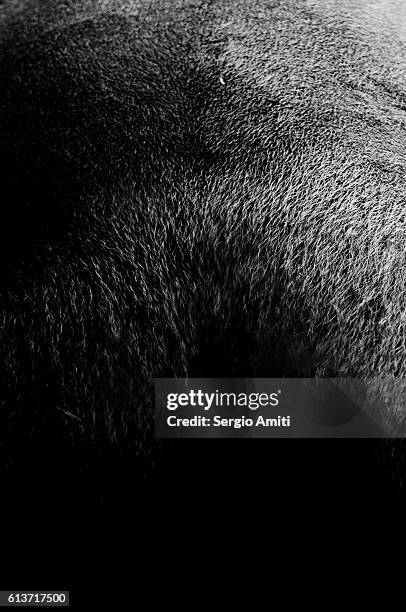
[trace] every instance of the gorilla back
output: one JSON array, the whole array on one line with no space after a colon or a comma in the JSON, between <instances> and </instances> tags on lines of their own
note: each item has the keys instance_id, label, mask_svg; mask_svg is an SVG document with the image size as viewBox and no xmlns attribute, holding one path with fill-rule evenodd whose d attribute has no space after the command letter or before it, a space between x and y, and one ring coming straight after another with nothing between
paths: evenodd
<instances>
[{"instance_id":1,"label":"gorilla back","mask_svg":"<svg viewBox=\"0 0 406 612\"><path fill-rule=\"evenodd\" d=\"M23 447L26 440L64 440L71 445L149 449L153 377L164 376L332 376L389 377L404 375L405 334L405 125L406 11L401 1L339 2L320 0L269 1L65 0L39 2L6 0L0 6L1 40L0 87L1 287L1 434L7 443ZM384 401L388 414L401 412L399 391Z\"/></svg>"}]
</instances>

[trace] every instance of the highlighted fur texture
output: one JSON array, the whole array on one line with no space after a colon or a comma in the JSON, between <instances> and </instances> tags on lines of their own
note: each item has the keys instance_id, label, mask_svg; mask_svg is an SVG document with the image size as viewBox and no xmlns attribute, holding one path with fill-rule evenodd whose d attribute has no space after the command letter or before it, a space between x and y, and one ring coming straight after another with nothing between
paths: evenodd
<instances>
[{"instance_id":1,"label":"highlighted fur texture","mask_svg":"<svg viewBox=\"0 0 406 612\"><path fill-rule=\"evenodd\" d=\"M406 39L399 24L406 14L400 3L286 1L196 1L6 2L1 4L0 121L0 183L2 198L0 285L1 329L0 356L2 432L11 440L52 435L99 448L113 444L148 449L154 376L314 376L391 377L405 375L406 301L405 290L405 91ZM385 414L402 416L403 389L399 383L397 396L383 399ZM385 389L371 388L374 397Z\"/></svg>"}]
</instances>

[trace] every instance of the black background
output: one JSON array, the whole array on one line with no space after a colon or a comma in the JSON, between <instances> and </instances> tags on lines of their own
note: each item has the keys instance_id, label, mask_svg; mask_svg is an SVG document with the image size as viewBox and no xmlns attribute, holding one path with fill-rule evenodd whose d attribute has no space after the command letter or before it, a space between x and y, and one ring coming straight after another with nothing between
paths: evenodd
<instances>
[{"instance_id":1,"label":"black background","mask_svg":"<svg viewBox=\"0 0 406 612\"><path fill-rule=\"evenodd\" d=\"M47 449L24 467L11 469L3 482L2 551L3 562L2 588L71 590L71 606L110 604L114 607L140 602L142 591L152 602L160 591L181 597L187 586L205 583L208 588L233 567L235 585L229 588L238 590L240 581L251 584L250 571L276 561L288 574L297 554L292 546L293 541L306 557L317 543L324 542L331 553L343 537L348 544L348 563L357 548L391 541L394 529L400 538L405 497L392 458L394 444L384 441L362 440L246 440L219 439L203 440L163 441L155 465L147 471L138 471L136 458L105 456L97 467L87 468L85 458L75 457L76 466L62 458L49 462ZM264 548L260 556L244 556L246 546ZM280 555L287 555L289 565Z\"/></svg>"}]
</instances>

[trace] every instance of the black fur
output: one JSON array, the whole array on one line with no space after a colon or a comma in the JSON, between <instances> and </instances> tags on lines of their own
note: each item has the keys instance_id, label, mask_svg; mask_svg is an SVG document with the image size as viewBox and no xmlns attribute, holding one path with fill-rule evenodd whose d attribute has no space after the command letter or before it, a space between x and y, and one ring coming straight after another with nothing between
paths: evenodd
<instances>
[{"instance_id":1,"label":"black fur","mask_svg":"<svg viewBox=\"0 0 406 612\"><path fill-rule=\"evenodd\" d=\"M1 437L14 454L30 440L41 446L51 439L70 448L89 448L95 453L114 447L144 453L149 450L154 376L218 376L341 375L365 377L403 375L405 370L404 211L406 90L402 71L406 64L406 40L395 19L400 3L383 0L371 8L367 2L246 1L146 0L7 2L0 5L0 171L1 215L0 310ZM402 389L384 405L389 416L402 414Z\"/></svg>"}]
</instances>

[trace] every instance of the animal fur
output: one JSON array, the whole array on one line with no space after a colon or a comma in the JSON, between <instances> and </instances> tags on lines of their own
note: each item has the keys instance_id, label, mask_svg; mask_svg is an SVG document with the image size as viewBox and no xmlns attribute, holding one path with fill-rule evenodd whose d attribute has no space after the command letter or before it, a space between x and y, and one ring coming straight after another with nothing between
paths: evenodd
<instances>
[{"instance_id":1,"label":"animal fur","mask_svg":"<svg viewBox=\"0 0 406 612\"><path fill-rule=\"evenodd\" d=\"M5 1L0 6L0 168L1 208L0 317L1 437L23 449L25 439L66 439L72 444L99 450L112 445L149 450L154 376L339 376L390 379L405 376L406 326L406 215L404 201L406 138L406 9L400 1L267 0ZM401 386L383 402L388 419L402 418L404 390ZM370 393L382 394L382 381Z\"/></svg>"}]
</instances>

